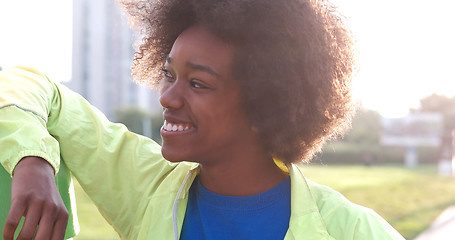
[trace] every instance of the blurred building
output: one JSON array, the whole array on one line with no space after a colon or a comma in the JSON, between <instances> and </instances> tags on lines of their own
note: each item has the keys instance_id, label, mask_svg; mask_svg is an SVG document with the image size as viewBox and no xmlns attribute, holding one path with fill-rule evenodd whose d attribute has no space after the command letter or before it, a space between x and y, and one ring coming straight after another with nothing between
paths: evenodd
<instances>
[{"instance_id":1,"label":"blurred building","mask_svg":"<svg viewBox=\"0 0 455 240\"><path fill-rule=\"evenodd\" d=\"M73 0L73 39L72 62L72 80L65 85L84 96L92 104L105 113L110 120L116 121L116 110L135 107L150 113L156 112L160 109L157 97L157 93L143 86L138 85L131 80L130 68L134 51L132 46L134 36L127 23L126 17L121 12L120 8L111 0Z\"/></svg>"}]
</instances>

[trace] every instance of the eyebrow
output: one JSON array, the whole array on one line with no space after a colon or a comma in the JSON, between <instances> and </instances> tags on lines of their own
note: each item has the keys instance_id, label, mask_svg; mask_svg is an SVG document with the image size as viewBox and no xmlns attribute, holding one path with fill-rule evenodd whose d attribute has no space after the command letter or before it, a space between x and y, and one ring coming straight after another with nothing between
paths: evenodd
<instances>
[{"instance_id":1,"label":"eyebrow","mask_svg":"<svg viewBox=\"0 0 455 240\"><path fill-rule=\"evenodd\" d=\"M193 69L194 69L206 72L218 78L222 77L221 76L211 68L207 66L193 63L191 62L187 62L186 65L187 66ZM166 60L168 63L172 63L173 59L167 55Z\"/></svg>"}]
</instances>

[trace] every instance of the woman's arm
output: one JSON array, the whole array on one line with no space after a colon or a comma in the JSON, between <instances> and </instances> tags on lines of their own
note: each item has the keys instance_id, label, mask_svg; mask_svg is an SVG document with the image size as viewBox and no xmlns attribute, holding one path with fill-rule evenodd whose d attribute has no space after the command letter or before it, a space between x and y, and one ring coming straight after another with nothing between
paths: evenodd
<instances>
[{"instance_id":1,"label":"woman's arm","mask_svg":"<svg viewBox=\"0 0 455 240\"><path fill-rule=\"evenodd\" d=\"M109 122L103 114L92 106L80 96L65 87L51 81L44 75L35 70L23 68L15 68L0 76L0 106L7 106L11 111L25 113L36 118L32 121L14 118L10 119L2 119L0 123L11 121L30 126L33 130L32 143L32 150L44 153L42 157L58 170L58 149L60 149L60 154L68 167L76 177L84 189L98 207L103 215L122 236L128 235L131 227L141 219L147 203L146 196L152 193L159 184L159 176L166 174L176 166L164 160L161 155L160 146L151 140L128 131L125 126ZM20 149L8 150L9 159L3 161L4 166L12 172L17 161L17 154L25 148L20 146ZM27 133L23 133L18 137L12 137L14 145L24 145L17 138L27 138ZM6 141L0 140L0 146L4 145ZM54 140L47 139L48 135Z\"/></svg>"},{"instance_id":2,"label":"woman's arm","mask_svg":"<svg viewBox=\"0 0 455 240\"><path fill-rule=\"evenodd\" d=\"M45 239L63 239L68 219L68 212L60 196L54 177L59 169L59 149L57 141L45 130L46 113L38 109L45 109L44 105L37 104L32 109L33 102L43 103L45 99L38 99L50 89L36 89L36 93L32 95L30 99L25 98L20 92L25 92L28 86L23 80L25 76L13 77L13 73L3 70L0 74L0 145L1 153L0 162L6 170L14 178L6 184L2 184L2 188L11 188L11 204L9 208L4 207L2 209L10 212L1 214L6 218L1 220L2 224L0 232L5 239L13 239L14 233L23 215L26 220L20 232L20 239L32 239L36 231L36 236ZM13 103L14 95L19 99L14 102L20 102L24 109ZM31 74L24 69L23 74ZM46 158L48 162L44 161L38 157ZM17 86L12 89L12 82ZM27 156L35 156L27 159ZM24 110L26 108L35 110Z\"/></svg>"}]
</instances>

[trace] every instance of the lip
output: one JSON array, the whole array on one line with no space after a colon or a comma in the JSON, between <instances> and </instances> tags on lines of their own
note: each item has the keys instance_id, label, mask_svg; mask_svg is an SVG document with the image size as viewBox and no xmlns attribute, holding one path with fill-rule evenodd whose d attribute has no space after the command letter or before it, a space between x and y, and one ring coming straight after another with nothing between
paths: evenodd
<instances>
[{"instance_id":1,"label":"lip","mask_svg":"<svg viewBox=\"0 0 455 240\"><path fill-rule=\"evenodd\" d=\"M185 118L180 117L175 114L174 113L167 110L166 109L163 113L163 117L165 122L173 123L178 124L191 124L194 126L193 122L191 119Z\"/></svg>"}]
</instances>

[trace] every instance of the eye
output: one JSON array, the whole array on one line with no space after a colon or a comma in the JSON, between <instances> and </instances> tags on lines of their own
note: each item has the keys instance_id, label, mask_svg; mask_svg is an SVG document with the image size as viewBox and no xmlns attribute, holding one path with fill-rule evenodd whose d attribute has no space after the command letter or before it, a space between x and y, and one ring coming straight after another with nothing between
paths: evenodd
<instances>
[{"instance_id":1,"label":"eye","mask_svg":"<svg viewBox=\"0 0 455 240\"><path fill-rule=\"evenodd\" d=\"M163 73L165 79L169 81L169 80L173 80L174 78L174 77L171 72L170 70L169 72L169 70L165 68L161 68L161 70Z\"/></svg>"},{"instance_id":2,"label":"eye","mask_svg":"<svg viewBox=\"0 0 455 240\"><path fill-rule=\"evenodd\" d=\"M190 86L197 89L207 89L209 88L200 82L201 81L196 80L191 80L190 82Z\"/></svg>"}]
</instances>

